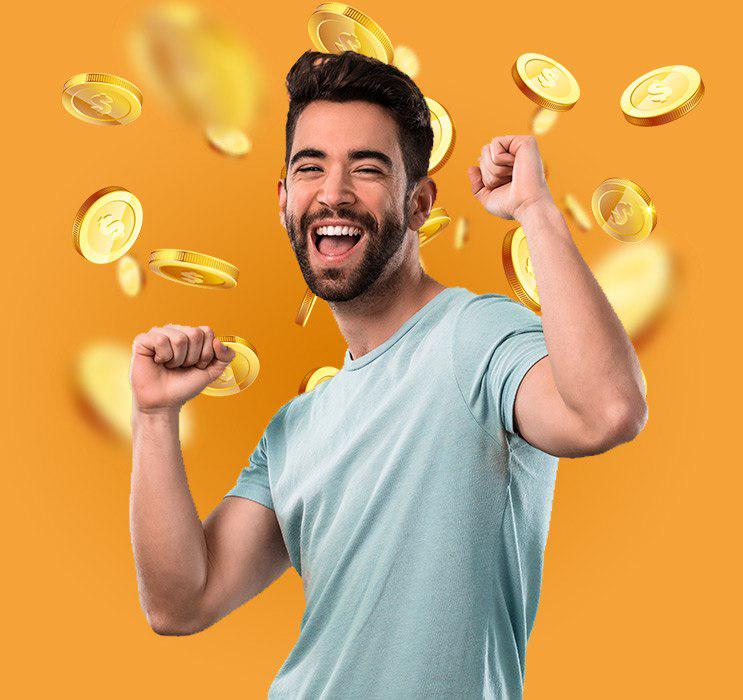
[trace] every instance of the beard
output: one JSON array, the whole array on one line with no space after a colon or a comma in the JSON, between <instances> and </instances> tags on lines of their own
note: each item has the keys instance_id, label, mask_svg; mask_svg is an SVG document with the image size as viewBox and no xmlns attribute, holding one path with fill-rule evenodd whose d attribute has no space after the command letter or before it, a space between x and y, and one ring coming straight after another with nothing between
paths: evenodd
<instances>
[{"instance_id":1,"label":"beard","mask_svg":"<svg viewBox=\"0 0 743 700\"><path fill-rule=\"evenodd\" d=\"M309 289L317 296L329 302L350 301L363 293L378 280L390 259L404 243L408 221L407 210L400 216L393 212L386 212L378 229L375 219L371 215L359 214L347 209L339 209L336 213L325 209L311 215L301 215L298 226L294 217L287 212L286 218L288 235L303 276ZM349 261L340 265L319 269L313 268L310 259L308 234L311 223L321 219L334 217L352 221L363 229L365 234L356 246L364 245L364 249L353 263Z\"/></svg>"}]
</instances>

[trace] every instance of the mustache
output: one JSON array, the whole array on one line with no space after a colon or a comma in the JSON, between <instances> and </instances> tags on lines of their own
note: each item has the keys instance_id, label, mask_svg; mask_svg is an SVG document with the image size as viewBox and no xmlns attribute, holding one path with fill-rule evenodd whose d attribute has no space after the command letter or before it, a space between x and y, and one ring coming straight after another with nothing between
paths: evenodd
<instances>
[{"instance_id":1,"label":"mustache","mask_svg":"<svg viewBox=\"0 0 743 700\"><path fill-rule=\"evenodd\" d=\"M300 219L300 228L302 232L306 234L312 224L319 220L327 218L338 218L347 220L355 223L368 232L374 232L376 229L376 222L372 216L362 216L350 210L337 210L335 213L329 210L325 210L311 215L303 215Z\"/></svg>"}]
</instances>

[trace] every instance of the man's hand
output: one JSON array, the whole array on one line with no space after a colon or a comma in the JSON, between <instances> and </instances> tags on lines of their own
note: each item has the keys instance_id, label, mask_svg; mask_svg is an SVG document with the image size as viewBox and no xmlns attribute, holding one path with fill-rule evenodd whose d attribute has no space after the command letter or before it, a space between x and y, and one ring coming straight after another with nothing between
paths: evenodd
<instances>
[{"instance_id":1,"label":"man's hand","mask_svg":"<svg viewBox=\"0 0 743 700\"><path fill-rule=\"evenodd\" d=\"M535 137L526 135L508 135L496 137L482 148L479 165L469 167L467 172L470 179L473 194L491 214L506 219L519 219L527 209L537 203L554 203L545 179L541 159Z\"/></svg>"}]
</instances>

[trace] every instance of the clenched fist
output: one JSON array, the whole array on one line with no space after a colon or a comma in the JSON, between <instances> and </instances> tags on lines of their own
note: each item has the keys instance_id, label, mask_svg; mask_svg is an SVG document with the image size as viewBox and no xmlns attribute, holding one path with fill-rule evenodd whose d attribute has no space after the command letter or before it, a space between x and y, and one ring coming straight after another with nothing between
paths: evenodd
<instances>
[{"instance_id":1,"label":"clenched fist","mask_svg":"<svg viewBox=\"0 0 743 700\"><path fill-rule=\"evenodd\" d=\"M496 137L482 148L478 166L470 166L467 171L472 187L472 192L489 213L505 219L518 219L532 205L553 201L545 179L541 159L535 137L526 135L510 135Z\"/></svg>"},{"instance_id":2,"label":"clenched fist","mask_svg":"<svg viewBox=\"0 0 743 700\"><path fill-rule=\"evenodd\" d=\"M222 344L209 326L192 327L172 324L161 327L153 327L146 333L137 335L134 340L130 376L133 395L133 410L146 413L179 411L181 406L218 378L235 355L235 351Z\"/></svg>"}]
</instances>

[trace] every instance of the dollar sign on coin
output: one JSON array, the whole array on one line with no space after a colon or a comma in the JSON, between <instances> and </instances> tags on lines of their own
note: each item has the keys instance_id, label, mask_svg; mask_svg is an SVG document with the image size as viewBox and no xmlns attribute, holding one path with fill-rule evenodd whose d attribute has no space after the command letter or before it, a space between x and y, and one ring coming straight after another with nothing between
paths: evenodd
<instances>
[{"instance_id":1,"label":"dollar sign on coin","mask_svg":"<svg viewBox=\"0 0 743 700\"><path fill-rule=\"evenodd\" d=\"M228 335L226 336L217 336L217 339L236 353L229 365L216 380L209 384L201 393L208 396L221 397L236 394L250 386L258 376L260 364L256 348L246 340L238 336Z\"/></svg>"},{"instance_id":2,"label":"dollar sign on coin","mask_svg":"<svg viewBox=\"0 0 743 700\"><path fill-rule=\"evenodd\" d=\"M639 184L624 178L609 178L598 186L592 197L592 208L594 216L603 230L616 239L623 242L636 242L644 239L651 233L657 222L657 218L655 208L650 197Z\"/></svg>"},{"instance_id":3,"label":"dollar sign on coin","mask_svg":"<svg viewBox=\"0 0 743 700\"><path fill-rule=\"evenodd\" d=\"M73 243L77 251L89 261L100 264L113 262L128 252L135 242L141 229L143 212L141 204L136 196L123 187L111 186L95 192L83 202L77 213L73 223Z\"/></svg>"},{"instance_id":4,"label":"dollar sign on coin","mask_svg":"<svg viewBox=\"0 0 743 700\"><path fill-rule=\"evenodd\" d=\"M106 125L122 125L134 121L141 113L143 100L140 90L131 82L115 75L103 73L82 73L73 76L65 82L62 91L62 102L65 109L76 118L91 124Z\"/></svg>"},{"instance_id":5,"label":"dollar sign on coin","mask_svg":"<svg viewBox=\"0 0 743 700\"><path fill-rule=\"evenodd\" d=\"M332 2L319 5L312 13L308 22L308 34L315 49L322 52L338 54L348 50L374 58L388 64L393 63L394 51L392 43L380 26L365 14L344 3Z\"/></svg>"},{"instance_id":6,"label":"dollar sign on coin","mask_svg":"<svg viewBox=\"0 0 743 700\"><path fill-rule=\"evenodd\" d=\"M580 88L578 82L567 68L553 59L542 54L530 52L520 55L512 66L512 76L518 88L530 99L541 107L557 111L565 111L571 109L577 102L580 96Z\"/></svg>"},{"instance_id":7,"label":"dollar sign on coin","mask_svg":"<svg viewBox=\"0 0 743 700\"><path fill-rule=\"evenodd\" d=\"M700 74L694 68L682 65L672 65L655 69L635 79L623 92L620 99L620 106L626 120L632 124L640 126L652 126L664 124L679 118L689 112L700 102L705 90Z\"/></svg>"},{"instance_id":8,"label":"dollar sign on coin","mask_svg":"<svg viewBox=\"0 0 743 700\"><path fill-rule=\"evenodd\" d=\"M149 263L150 269L158 275L168 280L198 288L209 289L228 289L236 287L239 273L238 268L230 263L217 257L193 251L176 249L157 249L150 254Z\"/></svg>"}]
</instances>

